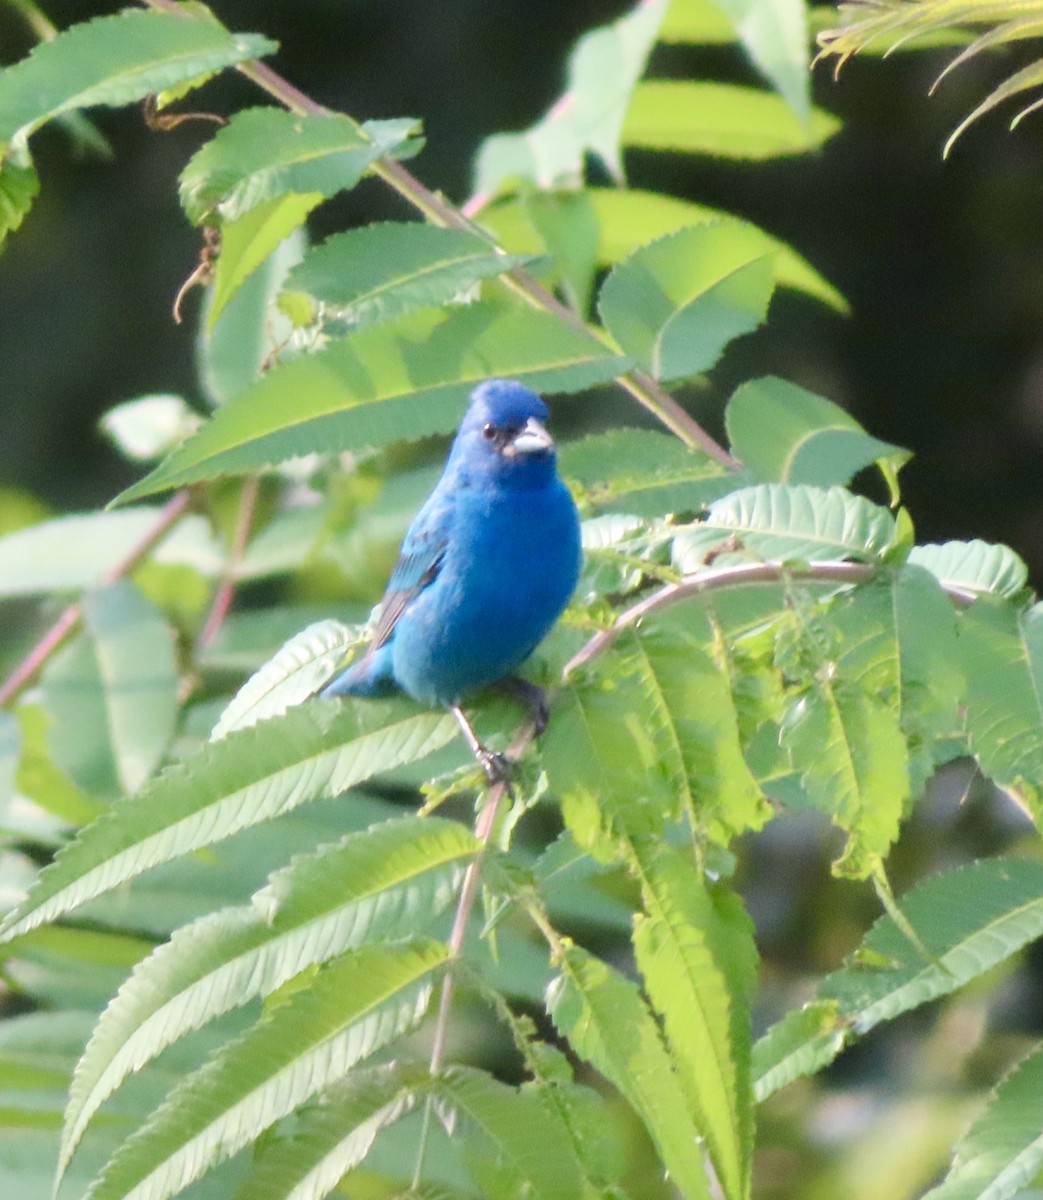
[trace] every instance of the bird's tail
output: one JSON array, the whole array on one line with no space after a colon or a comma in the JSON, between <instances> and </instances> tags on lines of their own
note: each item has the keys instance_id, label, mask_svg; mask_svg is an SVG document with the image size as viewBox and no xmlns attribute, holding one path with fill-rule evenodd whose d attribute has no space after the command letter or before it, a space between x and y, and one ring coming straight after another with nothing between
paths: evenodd
<instances>
[{"instance_id":1,"label":"bird's tail","mask_svg":"<svg viewBox=\"0 0 1043 1200\"><path fill-rule=\"evenodd\" d=\"M391 658L391 646L387 644L367 653L331 681L319 694L323 699L346 695L374 698L388 696L398 690L393 674Z\"/></svg>"}]
</instances>

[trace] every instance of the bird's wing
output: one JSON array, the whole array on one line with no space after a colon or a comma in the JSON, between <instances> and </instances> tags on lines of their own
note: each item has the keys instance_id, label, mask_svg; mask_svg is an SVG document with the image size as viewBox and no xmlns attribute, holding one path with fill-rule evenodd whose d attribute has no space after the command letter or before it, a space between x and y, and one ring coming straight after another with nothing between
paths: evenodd
<instances>
[{"instance_id":1,"label":"bird's wing","mask_svg":"<svg viewBox=\"0 0 1043 1200\"><path fill-rule=\"evenodd\" d=\"M434 581L443 563L448 542L448 529L451 510L445 499L435 492L421 509L405 537L398 561L390 578L370 650L377 649L389 640L399 620L415 597Z\"/></svg>"}]
</instances>

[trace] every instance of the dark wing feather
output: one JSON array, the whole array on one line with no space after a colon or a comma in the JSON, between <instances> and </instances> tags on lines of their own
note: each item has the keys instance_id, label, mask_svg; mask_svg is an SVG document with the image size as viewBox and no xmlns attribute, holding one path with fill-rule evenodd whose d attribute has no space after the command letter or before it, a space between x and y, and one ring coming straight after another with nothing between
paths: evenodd
<instances>
[{"instance_id":1,"label":"dark wing feather","mask_svg":"<svg viewBox=\"0 0 1043 1200\"><path fill-rule=\"evenodd\" d=\"M448 543L448 528L452 510L447 500L436 490L419 512L404 539L399 558L388 584L370 651L377 649L389 640L399 620L416 596L434 581L443 563Z\"/></svg>"}]
</instances>

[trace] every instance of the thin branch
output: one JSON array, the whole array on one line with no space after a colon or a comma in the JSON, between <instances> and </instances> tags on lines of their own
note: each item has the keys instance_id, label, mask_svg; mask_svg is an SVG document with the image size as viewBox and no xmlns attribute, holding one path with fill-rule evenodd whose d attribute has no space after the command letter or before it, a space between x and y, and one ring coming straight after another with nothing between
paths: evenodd
<instances>
[{"instance_id":1,"label":"thin branch","mask_svg":"<svg viewBox=\"0 0 1043 1200\"><path fill-rule=\"evenodd\" d=\"M610 627L594 635L565 665L562 674L563 681L574 671L604 651L626 630L637 625L646 617L687 599L715 590L731 587L770 583L786 580L797 582L855 584L866 582L878 572L880 565L840 561L823 561L796 568L781 562L766 562L710 569L688 575L676 583L666 585L622 613ZM956 604L964 606L973 602L976 596L973 592L955 585L942 583L942 587Z\"/></svg>"},{"instance_id":2,"label":"thin branch","mask_svg":"<svg viewBox=\"0 0 1043 1200\"><path fill-rule=\"evenodd\" d=\"M0 686L0 708L7 706L19 695L78 625L83 615L82 603L77 601L66 608L47 632ZM99 582L101 586L110 584L130 573L155 547L179 521L188 508L191 497L189 489L182 489L175 494L160 511L155 522L125 556L104 574Z\"/></svg>"},{"instance_id":3,"label":"thin branch","mask_svg":"<svg viewBox=\"0 0 1043 1200\"><path fill-rule=\"evenodd\" d=\"M616 382L681 440L731 469L737 468L737 462L664 388L644 372L633 370L616 377ZM399 162L390 158L382 158L372 165L371 171L434 224L489 236L460 210L426 187ZM324 115L330 112L265 64L255 61L237 65L236 69L290 110L307 115ZM530 275L518 268L504 274L505 283L534 307L550 313L594 337L588 325ZM141 0L148 7L193 18L172 0Z\"/></svg>"},{"instance_id":4,"label":"thin branch","mask_svg":"<svg viewBox=\"0 0 1043 1200\"><path fill-rule=\"evenodd\" d=\"M222 576L206 621L197 641L197 650L206 648L213 642L221 628L232 604L238 579L238 572L251 535L260 487L259 476L251 476L244 482L232 543Z\"/></svg>"},{"instance_id":5,"label":"thin branch","mask_svg":"<svg viewBox=\"0 0 1043 1200\"><path fill-rule=\"evenodd\" d=\"M464 877L448 942L450 969L443 980L430 1057L429 1072L432 1077L440 1072L444 1061L447 1035L454 987L452 964L461 956L467 928L477 895L481 863L477 860L469 865ZM491 837L504 797L508 794L509 782L501 781L492 786L476 819L474 833L484 848ZM429 1099L425 1111L412 1185L415 1190L421 1181L431 1116L431 1103ZM520 730L507 753L509 758L517 758L535 737L535 725L528 721Z\"/></svg>"}]
</instances>

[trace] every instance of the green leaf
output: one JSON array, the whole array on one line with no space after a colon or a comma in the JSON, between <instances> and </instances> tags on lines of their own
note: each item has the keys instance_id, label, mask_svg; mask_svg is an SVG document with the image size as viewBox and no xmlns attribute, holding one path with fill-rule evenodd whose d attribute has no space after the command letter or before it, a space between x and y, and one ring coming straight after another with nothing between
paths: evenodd
<instances>
[{"instance_id":1,"label":"green leaf","mask_svg":"<svg viewBox=\"0 0 1043 1200\"><path fill-rule=\"evenodd\" d=\"M368 947L345 956L322 969L306 987L291 994L246 1033L181 1082L141 1128L121 1146L87 1193L88 1200L166 1200L220 1161L226 1159L329 1084L340 1081L355 1064L417 1026L427 1011L432 990L448 959L448 948L440 943L419 942L391 947Z\"/></svg>"},{"instance_id":2,"label":"green leaf","mask_svg":"<svg viewBox=\"0 0 1043 1200\"><path fill-rule=\"evenodd\" d=\"M87 635L73 643L48 664L43 683L44 702L55 723L49 738L57 760L80 786L95 793L133 792L142 786L155 770L173 735L178 709L178 675L174 655L173 633L157 610L130 581L123 580L86 595L83 604Z\"/></svg>"},{"instance_id":3,"label":"green leaf","mask_svg":"<svg viewBox=\"0 0 1043 1200\"><path fill-rule=\"evenodd\" d=\"M952 1166L944 1181L925 1195L924 1200L1008 1200L1032 1185L1043 1165L1043 1136L1038 1115L1043 1107L1043 1046L1038 1046L1002 1079L990 1097L987 1108L955 1146Z\"/></svg>"},{"instance_id":4,"label":"green leaf","mask_svg":"<svg viewBox=\"0 0 1043 1200\"><path fill-rule=\"evenodd\" d=\"M620 346L657 380L673 380L697 374L713 366L729 341L756 328L763 320L775 285L774 248L759 230L736 220L722 220L683 229L642 247L614 269L602 287L597 308L604 323Z\"/></svg>"},{"instance_id":5,"label":"green leaf","mask_svg":"<svg viewBox=\"0 0 1043 1200\"><path fill-rule=\"evenodd\" d=\"M143 462L153 461L166 455L198 428L202 418L188 406L182 397L169 394L156 394L142 397L116 405L104 414L99 423L100 427L125 457L134 461Z\"/></svg>"},{"instance_id":6,"label":"green leaf","mask_svg":"<svg viewBox=\"0 0 1043 1200\"><path fill-rule=\"evenodd\" d=\"M1037 823L1043 815L1043 604L1022 613L1006 604L983 599L962 615L958 628L962 663L967 673L966 726L970 744L984 774L1005 789Z\"/></svg>"},{"instance_id":7,"label":"green leaf","mask_svg":"<svg viewBox=\"0 0 1043 1200\"><path fill-rule=\"evenodd\" d=\"M40 189L40 183L26 146L22 145L9 151L7 157L0 161L0 248L8 235L20 227Z\"/></svg>"},{"instance_id":8,"label":"green leaf","mask_svg":"<svg viewBox=\"0 0 1043 1200\"><path fill-rule=\"evenodd\" d=\"M219 406L257 380L270 362L274 351L288 342L292 334L291 322L276 308L275 299L288 273L301 259L308 245L304 228L298 228L282 241L262 264L247 277L221 310L219 320L209 321L209 310L213 302L214 288L208 288L204 320L200 322L196 346L197 372L206 397L212 405Z\"/></svg>"},{"instance_id":9,"label":"green leaf","mask_svg":"<svg viewBox=\"0 0 1043 1200\"><path fill-rule=\"evenodd\" d=\"M256 34L232 34L216 22L189 20L176 13L130 10L73 26L54 39L37 44L27 58L0 73L0 143L10 142L17 134L28 134L58 114L95 105L123 106L203 74L274 52L277 44Z\"/></svg>"},{"instance_id":10,"label":"green leaf","mask_svg":"<svg viewBox=\"0 0 1043 1200\"><path fill-rule=\"evenodd\" d=\"M760 559L817 561L837 559L878 560L892 547L896 536L895 522L888 511L838 487L822 489L804 485L763 484L738 490L711 505L705 520L678 534L674 544L674 563L685 573L699 570L705 563L707 554L722 543L737 541L741 549Z\"/></svg>"},{"instance_id":11,"label":"green leaf","mask_svg":"<svg viewBox=\"0 0 1043 1200\"><path fill-rule=\"evenodd\" d=\"M0 938L8 939L60 915L163 862L215 843L239 831L286 812L308 801L339 794L382 771L418 760L449 742L457 729L449 715L417 712L409 703L365 701L353 706L314 702L210 745L164 772L138 796L117 804L110 813L85 829L41 874L32 894L0 928Z\"/></svg>"},{"instance_id":12,"label":"green leaf","mask_svg":"<svg viewBox=\"0 0 1043 1200\"><path fill-rule=\"evenodd\" d=\"M559 446L559 468L579 504L600 511L618 511L652 517L667 511L694 511L735 487L735 474L707 455L686 446L675 437L650 430L618 428Z\"/></svg>"},{"instance_id":13,"label":"green leaf","mask_svg":"<svg viewBox=\"0 0 1043 1200\"><path fill-rule=\"evenodd\" d=\"M61 517L24 527L0 538L0 596L9 597L82 590L101 584L106 574L125 558L156 525L161 510L145 506L119 513L92 512ZM211 577L220 576L224 557L208 527L205 517L186 515L152 553L152 561L174 565L188 565Z\"/></svg>"},{"instance_id":14,"label":"green leaf","mask_svg":"<svg viewBox=\"0 0 1043 1200\"><path fill-rule=\"evenodd\" d=\"M659 30L659 40L668 45L725 45L737 41L737 36L734 28L719 6L711 0L672 0Z\"/></svg>"},{"instance_id":15,"label":"green leaf","mask_svg":"<svg viewBox=\"0 0 1043 1200\"><path fill-rule=\"evenodd\" d=\"M643 1121L675 1186L687 1200L709 1196L698 1139L686 1097L664 1047L659 1029L635 985L613 968L567 941L560 953L561 972L547 992L547 1010L558 1031L577 1055L589 1062L617 1088Z\"/></svg>"},{"instance_id":16,"label":"green leaf","mask_svg":"<svg viewBox=\"0 0 1043 1200\"><path fill-rule=\"evenodd\" d=\"M763 826L771 811L743 756L739 733L739 718L729 680L705 643L675 622L667 629L644 628L629 635L609 669L620 688L626 690L643 728L653 736L660 769L667 775L676 810L686 815L692 827L714 841L725 842L739 833Z\"/></svg>"},{"instance_id":17,"label":"green leaf","mask_svg":"<svg viewBox=\"0 0 1043 1200\"><path fill-rule=\"evenodd\" d=\"M102 584L106 576L150 535L163 514L161 508L140 506L125 511L76 514L27 526L0 538L0 597L33 595L49 592L77 592ZM296 570L324 534L328 512L322 505L303 505L282 510L256 535L236 571L238 582L268 578ZM203 516L188 514L169 532L148 556L150 566L188 568L207 579L220 579L227 568L227 554Z\"/></svg>"},{"instance_id":18,"label":"green leaf","mask_svg":"<svg viewBox=\"0 0 1043 1200\"><path fill-rule=\"evenodd\" d=\"M540 1088L531 1085L515 1089L478 1070L456 1067L444 1072L430 1087L444 1123L451 1129L460 1121L464 1154L484 1193L531 1196L536 1200L579 1200L588 1195L571 1137L559 1114L542 1100Z\"/></svg>"},{"instance_id":19,"label":"green leaf","mask_svg":"<svg viewBox=\"0 0 1043 1200\"><path fill-rule=\"evenodd\" d=\"M617 21L586 34L578 41L569 58L567 89L540 121L522 133L496 135L484 141L477 154L475 191L486 197L526 179L545 189L562 183L574 185L582 179L585 153L594 153L613 177L621 181L620 133L632 92L643 71L666 7L666 0L648 0Z\"/></svg>"},{"instance_id":20,"label":"green leaf","mask_svg":"<svg viewBox=\"0 0 1043 1200\"><path fill-rule=\"evenodd\" d=\"M252 1171L238 1194L239 1200L319 1200L334 1190L346 1172L364 1160L379 1132L415 1108L418 1093L404 1082L401 1069L383 1068L368 1072L358 1072L346 1082L333 1085L321 1098L299 1110L293 1128L284 1134L280 1131L259 1146Z\"/></svg>"},{"instance_id":21,"label":"green leaf","mask_svg":"<svg viewBox=\"0 0 1043 1200\"><path fill-rule=\"evenodd\" d=\"M623 144L649 149L711 155L720 158L758 161L815 150L841 129L841 121L820 109L814 108L805 123L782 98L766 91L729 84L656 79L639 84L622 129Z\"/></svg>"},{"instance_id":22,"label":"green leaf","mask_svg":"<svg viewBox=\"0 0 1043 1200\"><path fill-rule=\"evenodd\" d=\"M943 159L948 156L954 144L968 127L989 112L1008 99L1024 91L1039 88L1043 83L1043 60L1038 60L1017 71L995 88L960 124L949 137L943 150ZM1024 118L1039 107L1039 101L1035 101L1020 111L1011 122L1012 130Z\"/></svg>"},{"instance_id":23,"label":"green leaf","mask_svg":"<svg viewBox=\"0 0 1043 1200\"><path fill-rule=\"evenodd\" d=\"M147 478L124 493L120 502L185 482L255 470L303 453L352 451L455 429L473 385L493 375L515 378L539 391L576 391L619 374L627 363L591 336L539 311L478 304L446 311L412 313L391 323L364 329L272 372L219 410L209 424ZM417 355L417 344L424 343L424 355Z\"/></svg>"},{"instance_id":24,"label":"green leaf","mask_svg":"<svg viewBox=\"0 0 1043 1200\"><path fill-rule=\"evenodd\" d=\"M824 978L812 1008L789 1013L755 1045L756 1095L759 1102L793 1079L819 1069L834 1058L842 1048L880 1023L940 996L947 995L985 973L1043 934L1043 863L1025 859L1001 858L977 862L928 878L901 898L898 905L934 959L928 961L889 916L881 916L843 968Z\"/></svg>"},{"instance_id":25,"label":"green leaf","mask_svg":"<svg viewBox=\"0 0 1043 1200\"><path fill-rule=\"evenodd\" d=\"M243 285L272 255L281 243L303 224L309 213L324 199L319 192L300 194L292 193L261 202L236 219L227 221L222 225L221 250L215 270L206 323L207 334L211 334L225 308Z\"/></svg>"},{"instance_id":26,"label":"green leaf","mask_svg":"<svg viewBox=\"0 0 1043 1200\"><path fill-rule=\"evenodd\" d=\"M937 743L952 738L960 729L959 709L965 692L956 636L956 617L952 604L935 579L921 567L906 565L898 572L882 574L834 602L829 613L829 626L837 644L832 656L838 678L854 685L883 704L899 724L909 744L913 792L918 793L939 762Z\"/></svg>"},{"instance_id":27,"label":"green leaf","mask_svg":"<svg viewBox=\"0 0 1043 1200\"><path fill-rule=\"evenodd\" d=\"M386 320L414 309L448 303L482 279L500 274L526 261L524 256L502 254L485 237L465 231L415 223L387 223L366 226L337 234L312 249L285 282L286 290L306 292L338 317L361 325Z\"/></svg>"},{"instance_id":28,"label":"green leaf","mask_svg":"<svg viewBox=\"0 0 1043 1200\"><path fill-rule=\"evenodd\" d=\"M809 120L810 102L809 42L806 5L800 0L713 0L727 17L752 61L803 122Z\"/></svg>"},{"instance_id":29,"label":"green leaf","mask_svg":"<svg viewBox=\"0 0 1043 1200\"><path fill-rule=\"evenodd\" d=\"M940 544L925 544L914 546L910 552L908 561L925 568L933 574L947 587L955 588L971 596L990 593L1009 599L1016 598L1027 590L1028 584L1028 570L1022 559L1008 546L973 540L968 542L952 541Z\"/></svg>"},{"instance_id":30,"label":"green leaf","mask_svg":"<svg viewBox=\"0 0 1043 1200\"><path fill-rule=\"evenodd\" d=\"M553 190L525 192L520 199L529 220L541 239L545 249L552 256L557 280L571 306L580 314L588 314L595 280L599 234L597 218L586 191Z\"/></svg>"},{"instance_id":31,"label":"green leaf","mask_svg":"<svg viewBox=\"0 0 1043 1200\"><path fill-rule=\"evenodd\" d=\"M225 223L237 221L253 209L293 194L329 197L356 185L367 168L381 156L401 148L417 130L412 119L376 122L361 126L343 114L304 115L271 106L240 111L194 155L181 174L180 199L187 215L196 225L217 214Z\"/></svg>"},{"instance_id":32,"label":"green leaf","mask_svg":"<svg viewBox=\"0 0 1043 1200\"><path fill-rule=\"evenodd\" d=\"M753 1047L752 1067L755 1084L754 1093L757 1103L761 1102L797 1078L813 1074L837 1058L847 1041L848 1033L839 1015L836 1001L811 1001L801 1009L791 1011L769 1028Z\"/></svg>"},{"instance_id":33,"label":"green leaf","mask_svg":"<svg viewBox=\"0 0 1043 1200\"><path fill-rule=\"evenodd\" d=\"M584 198L593 211L600 233L595 260L602 266L617 263L648 242L685 228L728 217L727 213L660 193L628 188L603 188L589 187L575 193L564 193ZM518 198L496 203L481 213L482 224L495 234L505 248L516 252L539 253L548 248L530 218L528 200ZM843 296L792 247L762 231L776 253L776 276L779 285L799 290L842 312L849 309Z\"/></svg>"},{"instance_id":34,"label":"green leaf","mask_svg":"<svg viewBox=\"0 0 1043 1200\"><path fill-rule=\"evenodd\" d=\"M636 918L633 938L637 963L654 1010L661 1016L673 1065L689 1099L725 1197L740 1200L748 1194L753 1141L752 1091L750 1079L750 1000L757 967L749 920L724 925L710 895L689 862L672 849L652 842L643 845L636 866L644 900L644 914ZM717 961L713 943L731 942L731 956L739 957L735 939L743 939L745 988L729 992L729 981ZM709 936L711 926L718 926L716 938Z\"/></svg>"},{"instance_id":35,"label":"green leaf","mask_svg":"<svg viewBox=\"0 0 1043 1200\"><path fill-rule=\"evenodd\" d=\"M54 723L53 717L39 705L22 702L15 713L22 737L21 755L16 776L16 786L19 792L65 825L84 825L105 809L102 803L87 796L55 761L50 744L50 736ZM111 763L107 763L108 773L112 774Z\"/></svg>"},{"instance_id":36,"label":"green leaf","mask_svg":"<svg viewBox=\"0 0 1043 1200\"><path fill-rule=\"evenodd\" d=\"M271 993L299 973L350 950L419 932L455 900L465 870L482 848L464 826L434 818L404 817L349 835L340 842L294 859L243 907L220 910L179 929L136 968L102 1016L77 1067L66 1112L60 1171L64 1171L92 1116L131 1070L138 1070L176 1040L235 1007Z\"/></svg>"},{"instance_id":37,"label":"green leaf","mask_svg":"<svg viewBox=\"0 0 1043 1200\"><path fill-rule=\"evenodd\" d=\"M744 383L731 397L726 412L726 424L733 454L762 481L817 485L847 484L857 472L876 461L887 460L895 471L910 457L907 451L869 436L855 420L836 404L775 376Z\"/></svg>"},{"instance_id":38,"label":"green leaf","mask_svg":"<svg viewBox=\"0 0 1043 1200\"><path fill-rule=\"evenodd\" d=\"M896 839L904 805L911 791L907 747L894 712L874 696L832 678L824 670L813 688L790 710L782 728L782 742L812 804L828 814L849 836L843 853L834 865L835 873L862 879L869 875Z\"/></svg>"},{"instance_id":39,"label":"green leaf","mask_svg":"<svg viewBox=\"0 0 1043 1200\"><path fill-rule=\"evenodd\" d=\"M328 680L359 638L358 631L331 619L310 625L285 643L273 658L246 682L223 712L211 734L211 741L220 740L235 730L249 727L262 720L279 715L313 695Z\"/></svg>"}]
</instances>

